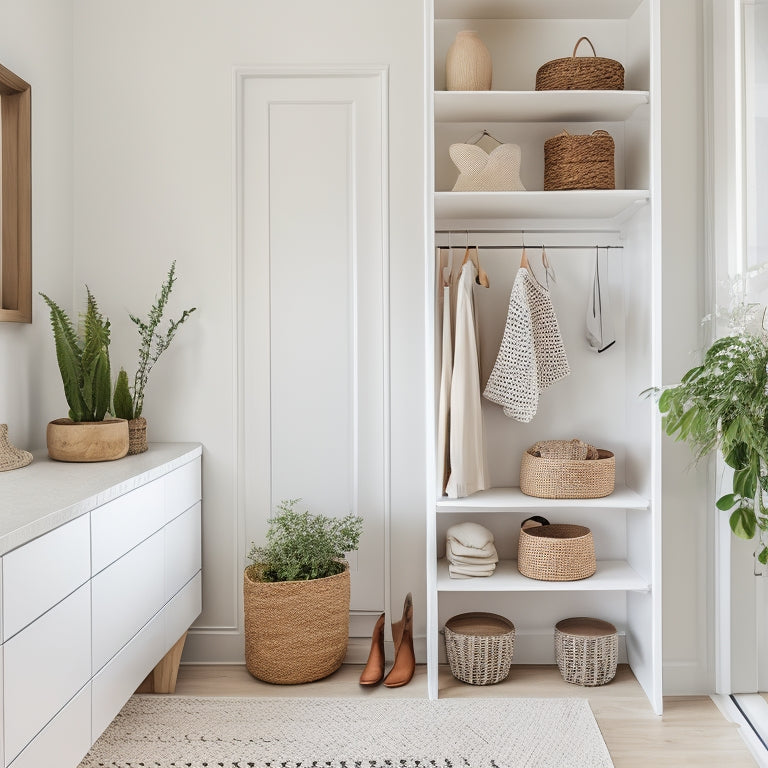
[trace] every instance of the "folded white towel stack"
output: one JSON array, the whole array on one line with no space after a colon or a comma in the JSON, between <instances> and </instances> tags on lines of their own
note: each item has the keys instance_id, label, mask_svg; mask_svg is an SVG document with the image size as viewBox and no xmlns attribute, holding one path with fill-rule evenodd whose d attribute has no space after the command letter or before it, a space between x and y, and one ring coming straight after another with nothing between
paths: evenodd
<instances>
[{"instance_id":1,"label":"folded white towel stack","mask_svg":"<svg viewBox=\"0 0 768 768\"><path fill-rule=\"evenodd\" d=\"M446 556L449 562L449 577L457 578L485 577L493 574L499 558L494 543L494 536L489 530L478 524L469 522L465 522L450 527L446 533Z\"/></svg>"}]
</instances>

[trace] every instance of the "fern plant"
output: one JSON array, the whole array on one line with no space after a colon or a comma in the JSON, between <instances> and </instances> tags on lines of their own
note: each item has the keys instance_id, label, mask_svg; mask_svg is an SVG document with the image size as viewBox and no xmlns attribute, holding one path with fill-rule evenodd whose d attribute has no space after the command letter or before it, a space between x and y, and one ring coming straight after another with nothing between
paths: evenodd
<instances>
[{"instance_id":1,"label":"fern plant","mask_svg":"<svg viewBox=\"0 0 768 768\"><path fill-rule=\"evenodd\" d=\"M69 418L76 422L86 422L101 421L109 410L111 395L111 379L109 354L110 332L110 322L101 315L94 297L86 285L87 297L85 313L81 316L82 336L78 334L70 317L47 295L40 293L49 308L58 364L63 382L65 395L69 408Z\"/></svg>"},{"instance_id":2,"label":"fern plant","mask_svg":"<svg viewBox=\"0 0 768 768\"><path fill-rule=\"evenodd\" d=\"M339 574L345 569L344 555L348 552L358 550L364 518L351 514L338 518L318 514L314 515L307 510L300 512L294 508L300 499L283 500L277 507L277 513L270 519L267 534L267 544L263 547L252 546L248 556L252 563L247 569L250 577L256 581L275 582L317 579Z\"/></svg>"},{"instance_id":3,"label":"fern plant","mask_svg":"<svg viewBox=\"0 0 768 768\"><path fill-rule=\"evenodd\" d=\"M145 390L150 372L162 354L169 346L179 328L197 308L185 309L177 320L171 320L165 333L158 331L176 278L175 269L177 262L173 261L161 289L150 310L146 320L129 313L130 320L138 327L140 341L137 368L132 388L129 384L128 374L122 367L117 378L114 393L114 404L115 414L120 418L131 420L141 416L143 409Z\"/></svg>"}]
</instances>

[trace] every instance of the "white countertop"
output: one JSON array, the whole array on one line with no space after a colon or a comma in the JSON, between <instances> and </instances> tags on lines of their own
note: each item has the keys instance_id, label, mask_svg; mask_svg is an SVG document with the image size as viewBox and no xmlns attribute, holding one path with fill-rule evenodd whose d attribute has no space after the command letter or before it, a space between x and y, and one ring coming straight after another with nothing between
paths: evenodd
<instances>
[{"instance_id":1,"label":"white countertop","mask_svg":"<svg viewBox=\"0 0 768 768\"><path fill-rule=\"evenodd\" d=\"M0 556L5 553L84 514L109 501L149 482L201 456L203 447L198 443L150 443L148 451L113 461L84 463L57 462L48 458L46 450L36 451L32 463L25 467L0 473Z\"/></svg>"}]
</instances>

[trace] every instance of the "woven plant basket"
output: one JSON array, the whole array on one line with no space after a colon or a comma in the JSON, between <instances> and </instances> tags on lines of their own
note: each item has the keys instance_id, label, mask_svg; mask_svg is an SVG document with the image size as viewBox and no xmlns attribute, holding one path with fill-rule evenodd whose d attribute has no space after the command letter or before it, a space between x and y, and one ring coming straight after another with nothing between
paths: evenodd
<instances>
[{"instance_id":1,"label":"woven plant basket","mask_svg":"<svg viewBox=\"0 0 768 768\"><path fill-rule=\"evenodd\" d=\"M615 676L617 668L618 650L618 636L615 626L606 621L584 617L564 619L556 624L554 641L557 664L563 678L567 682L584 686L598 686L610 682Z\"/></svg>"},{"instance_id":2,"label":"woven plant basket","mask_svg":"<svg viewBox=\"0 0 768 768\"><path fill-rule=\"evenodd\" d=\"M603 130L597 130L589 135L573 135L564 130L559 134L546 140L544 144L545 161L544 184L544 191L579 189L615 189L615 171L614 164L615 144L610 134Z\"/></svg>"},{"instance_id":3,"label":"woven plant basket","mask_svg":"<svg viewBox=\"0 0 768 768\"><path fill-rule=\"evenodd\" d=\"M490 613L475 612L462 614L450 618L445 625L445 639L447 656L452 674L460 681L475 685L484 685L495 684L503 680L509 675L514 648L515 628L513 623L504 617Z\"/></svg>"},{"instance_id":4,"label":"woven plant basket","mask_svg":"<svg viewBox=\"0 0 768 768\"><path fill-rule=\"evenodd\" d=\"M597 57L594 46L587 37L580 37L574 48L571 57L557 59L547 62L537 70L535 90L624 90L624 68L619 62L609 58ZM592 50L593 56L576 56L577 49L583 40L587 42Z\"/></svg>"},{"instance_id":5,"label":"woven plant basket","mask_svg":"<svg viewBox=\"0 0 768 768\"><path fill-rule=\"evenodd\" d=\"M325 678L340 668L346 654L349 634L350 576L348 568L340 574L314 580L281 582L258 582L249 577L250 567L245 569L244 580L245 654L247 668L254 677L265 682L280 684L299 684Z\"/></svg>"},{"instance_id":6,"label":"woven plant basket","mask_svg":"<svg viewBox=\"0 0 768 768\"><path fill-rule=\"evenodd\" d=\"M128 421L129 435L129 447L128 454L133 455L142 453L148 451L147 434L147 423L145 417L138 417Z\"/></svg>"},{"instance_id":7,"label":"woven plant basket","mask_svg":"<svg viewBox=\"0 0 768 768\"><path fill-rule=\"evenodd\" d=\"M530 447L522 456L520 474L520 486L523 493L534 497L556 499L578 499L599 498L611 495L615 486L615 460L613 452L598 448L598 458L585 460L545 458L532 455Z\"/></svg>"},{"instance_id":8,"label":"woven plant basket","mask_svg":"<svg viewBox=\"0 0 768 768\"><path fill-rule=\"evenodd\" d=\"M558 582L584 579L594 574L596 570L596 562L593 537L589 528L580 525L566 524L553 524L521 529L518 546L518 569L522 575L538 580Z\"/></svg>"}]
</instances>

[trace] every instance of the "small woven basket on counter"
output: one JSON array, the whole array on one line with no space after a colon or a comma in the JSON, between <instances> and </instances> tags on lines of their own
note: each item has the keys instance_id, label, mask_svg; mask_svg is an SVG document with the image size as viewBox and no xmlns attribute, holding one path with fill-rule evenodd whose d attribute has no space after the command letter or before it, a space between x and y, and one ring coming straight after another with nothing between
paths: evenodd
<instances>
[{"instance_id":1,"label":"small woven basket on counter","mask_svg":"<svg viewBox=\"0 0 768 768\"><path fill-rule=\"evenodd\" d=\"M556 660L563 679L567 682L584 686L598 686L609 682L615 677L618 657L618 636L615 626L609 622L598 619L583 617L577 617L562 620L556 624L554 640Z\"/></svg>"},{"instance_id":2,"label":"small woven basket on counter","mask_svg":"<svg viewBox=\"0 0 768 768\"><path fill-rule=\"evenodd\" d=\"M615 144L610 134L604 130L597 130L587 135L573 135L564 130L559 134L546 140L544 144L545 161L544 184L544 191L579 189L615 189L615 168L614 164Z\"/></svg>"},{"instance_id":3,"label":"small woven basket on counter","mask_svg":"<svg viewBox=\"0 0 768 768\"><path fill-rule=\"evenodd\" d=\"M624 67L616 60L597 56L592 42L586 37L581 37L577 42L570 57L557 59L547 62L537 70L535 90L624 90ZM593 56L576 56L578 47L583 41L587 42L592 50Z\"/></svg>"},{"instance_id":4,"label":"small woven basket on counter","mask_svg":"<svg viewBox=\"0 0 768 768\"><path fill-rule=\"evenodd\" d=\"M610 495L615 489L615 458L611 451L597 449L597 459L574 459L537 456L532 453L532 447L523 453L520 472L520 486L523 493L534 497L556 499L577 499L600 498Z\"/></svg>"},{"instance_id":5,"label":"small woven basket on counter","mask_svg":"<svg viewBox=\"0 0 768 768\"><path fill-rule=\"evenodd\" d=\"M550 524L521 528L518 546L518 569L523 576L539 580L558 582L579 580L592 576L596 571L596 561L593 536L589 528L581 525L569 524Z\"/></svg>"},{"instance_id":6,"label":"small woven basket on counter","mask_svg":"<svg viewBox=\"0 0 768 768\"><path fill-rule=\"evenodd\" d=\"M492 613L475 612L461 614L448 619L445 625L445 639L447 656L452 674L460 681L475 685L486 685L498 683L509 675L514 649L515 628L513 623L504 617Z\"/></svg>"}]
</instances>

